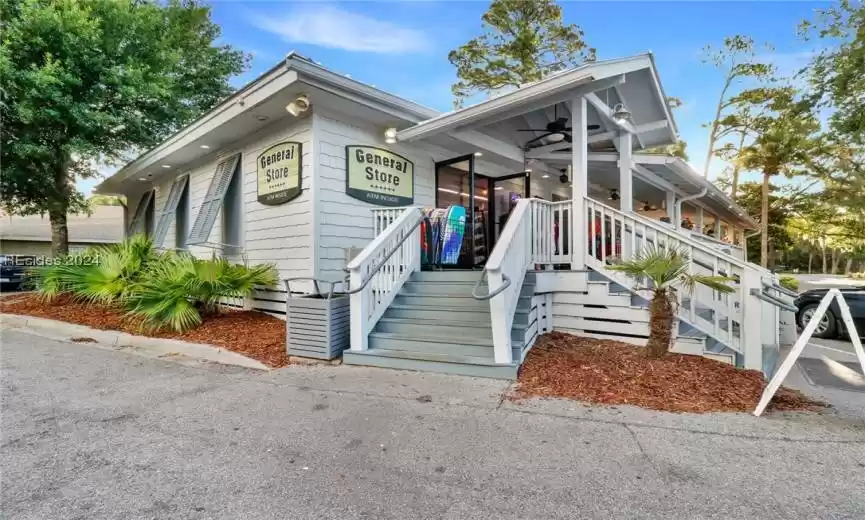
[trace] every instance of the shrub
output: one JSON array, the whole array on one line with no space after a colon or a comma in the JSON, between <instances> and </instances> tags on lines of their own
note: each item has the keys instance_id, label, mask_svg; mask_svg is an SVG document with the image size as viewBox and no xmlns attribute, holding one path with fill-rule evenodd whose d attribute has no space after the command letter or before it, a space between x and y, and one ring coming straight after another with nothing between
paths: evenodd
<instances>
[{"instance_id":1,"label":"shrub","mask_svg":"<svg viewBox=\"0 0 865 520\"><path fill-rule=\"evenodd\" d=\"M143 235L137 235L121 243L95 248L77 255L70 255L56 264L38 269L34 275L35 286L40 295L50 301L63 292L91 303L126 308L133 317L140 318L145 326L151 329L169 328L181 333L201 323L202 315L218 312L220 299L232 297L242 298L251 295L256 286L271 286L277 284L277 273L271 265L245 266L232 264L225 259L213 258L209 260L198 259L187 253L162 252L155 249L150 239Z\"/></svg>"},{"instance_id":2,"label":"shrub","mask_svg":"<svg viewBox=\"0 0 865 520\"><path fill-rule=\"evenodd\" d=\"M861 272L857 273L853 273L851 274L851 278L865 280L865 272Z\"/></svg>"},{"instance_id":3,"label":"shrub","mask_svg":"<svg viewBox=\"0 0 865 520\"><path fill-rule=\"evenodd\" d=\"M779 282L781 286L790 290L794 291L798 291L800 285L799 280L794 277L790 275L781 275L779 278Z\"/></svg>"}]
</instances>

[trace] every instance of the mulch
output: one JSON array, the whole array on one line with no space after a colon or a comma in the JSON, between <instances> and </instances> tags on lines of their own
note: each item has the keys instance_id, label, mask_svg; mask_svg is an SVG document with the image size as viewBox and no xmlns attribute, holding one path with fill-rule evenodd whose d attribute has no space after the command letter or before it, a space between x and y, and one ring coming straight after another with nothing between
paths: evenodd
<instances>
[{"instance_id":1,"label":"mulch","mask_svg":"<svg viewBox=\"0 0 865 520\"><path fill-rule=\"evenodd\" d=\"M49 303L41 300L35 293L8 302L0 300L0 312L46 318L82 325L103 330L113 330L152 337L174 339L217 346L248 356L274 368L286 367L289 363L286 351L286 329L284 321L257 311L227 310L213 316L205 316L200 326L184 333L169 331L148 331L142 328L138 321L130 317L121 309L85 303L64 295Z\"/></svg>"},{"instance_id":2,"label":"mulch","mask_svg":"<svg viewBox=\"0 0 865 520\"><path fill-rule=\"evenodd\" d=\"M659 359L649 359L644 354L644 349L620 342L581 337L554 331L540 337L522 366L518 379L518 385L510 397L514 401L534 397L558 397L608 405L633 405L656 410L675 412L753 412L767 383L760 371L743 370L721 362L693 355L669 354ZM769 405L771 411L818 411L828 405L809 398L797 391L781 387Z\"/></svg>"}]
</instances>

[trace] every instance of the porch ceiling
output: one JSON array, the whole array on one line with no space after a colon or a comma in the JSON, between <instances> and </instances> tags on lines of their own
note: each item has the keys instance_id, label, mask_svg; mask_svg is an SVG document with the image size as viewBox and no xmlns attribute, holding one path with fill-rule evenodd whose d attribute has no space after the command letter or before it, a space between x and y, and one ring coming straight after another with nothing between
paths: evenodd
<instances>
[{"instance_id":1,"label":"porch ceiling","mask_svg":"<svg viewBox=\"0 0 865 520\"><path fill-rule=\"evenodd\" d=\"M545 137L548 133L547 125L560 118L567 119L565 126L571 127L570 102L583 95L588 101L587 119L590 151L607 151L615 149L616 138L622 130L635 134L633 148L638 149L674 143L676 136L676 128L657 77L653 57L649 54L629 58L592 63L559 73L471 106L432 118L398 132L397 141L432 141L446 135L459 140L464 133L480 134L501 144L502 156L512 155L512 150L522 151L554 147L558 151L569 150L570 131L556 133L560 139ZM621 102L632 115L629 121L615 121L610 116L615 106Z\"/></svg>"}]
</instances>

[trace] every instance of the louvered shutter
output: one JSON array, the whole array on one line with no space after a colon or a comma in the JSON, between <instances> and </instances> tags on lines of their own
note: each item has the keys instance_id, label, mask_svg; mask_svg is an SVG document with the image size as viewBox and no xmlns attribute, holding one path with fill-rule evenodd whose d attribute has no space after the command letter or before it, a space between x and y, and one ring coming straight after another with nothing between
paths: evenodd
<instances>
[{"instance_id":1,"label":"louvered shutter","mask_svg":"<svg viewBox=\"0 0 865 520\"><path fill-rule=\"evenodd\" d=\"M153 190L150 190L143 194L137 206L133 219L127 229L127 236L131 237L136 234L144 231L144 221L147 208L149 205L154 194Z\"/></svg>"},{"instance_id":2,"label":"louvered shutter","mask_svg":"<svg viewBox=\"0 0 865 520\"><path fill-rule=\"evenodd\" d=\"M161 211L158 215L158 223L153 238L153 242L156 247L161 247L168 232L169 227L174 220L176 215L176 211L183 192L188 182L188 176L184 175L173 182L167 199Z\"/></svg>"},{"instance_id":3,"label":"louvered shutter","mask_svg":"<svg viewBox=\"0 0 865 520\"><path fill-rule=\"evenodd\" d=\"M207 242L229 186L239 162L240 154L236 154L218 164L207 193L194 222L187 241L188 245L200 244Z\"/></svg>"}]
</instances>

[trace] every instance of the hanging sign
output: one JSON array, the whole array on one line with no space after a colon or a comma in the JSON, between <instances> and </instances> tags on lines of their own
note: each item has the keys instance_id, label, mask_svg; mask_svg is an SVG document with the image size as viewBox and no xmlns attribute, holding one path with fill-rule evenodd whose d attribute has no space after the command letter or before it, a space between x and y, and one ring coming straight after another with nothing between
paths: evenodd
<instances>
[{"instance_id":1,"label":"hanging sign","mask_svg":"<svg viewBox=\"0 0 865 520\"><path fill-rule=\"evenodd\" d=\"M262 152L257 159L257 202L268 205L278 205L289 201L301 194L301 170L302 144L298 142L290 142L286 141L271 146Z\"/></svg>"},{"instance_id":2,"label":"hanging sign","mask_svg":"<svg viewBox=\"0 0 865 520\"><path fill-rule=\"evenodd\" d=\"M373 204L384 206L401 206L413 204L413 176L414 172L413 163L404 157L384 149L369 146L349 145L346 149L346 193L352 197Z\"/></svg>"}]
</instances>

